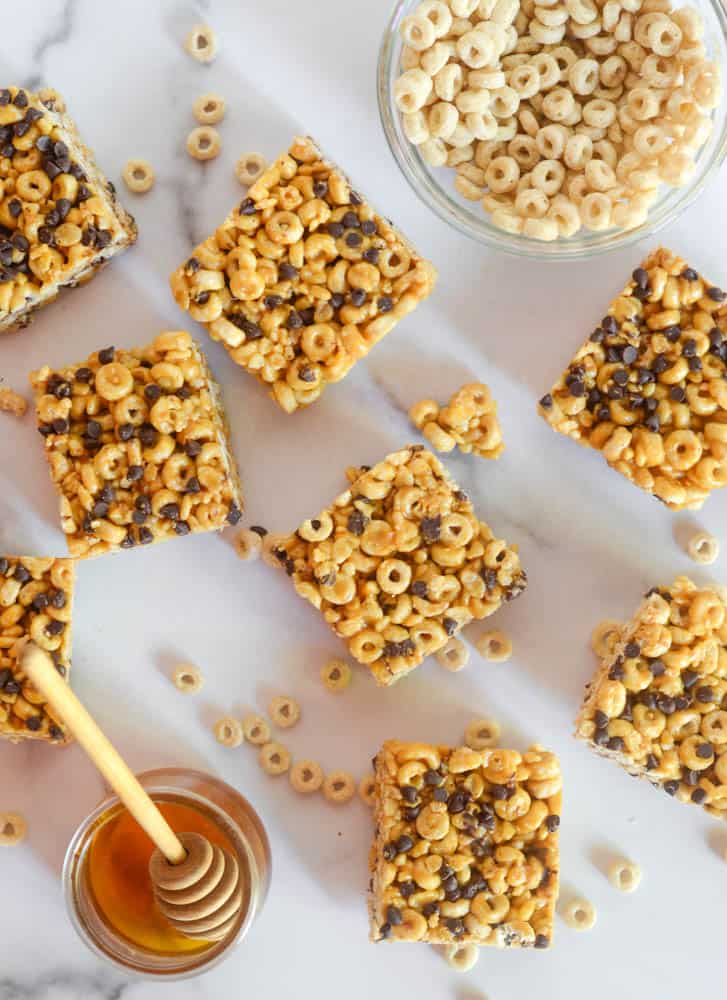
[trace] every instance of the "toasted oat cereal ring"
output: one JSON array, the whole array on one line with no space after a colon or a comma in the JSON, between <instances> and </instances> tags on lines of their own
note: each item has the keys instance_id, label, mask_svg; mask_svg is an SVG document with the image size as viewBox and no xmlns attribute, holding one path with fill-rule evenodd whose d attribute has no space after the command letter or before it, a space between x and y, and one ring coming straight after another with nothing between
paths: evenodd
<instances>
[{"instance_id":1,"label":"toasted oat cereal ring","mask_svg":"<svg viewBox=\"0 0 727 1000\"><path fill-rule=\"evenodd\" d=\"M256 714L248 714L242 721L242 727L244 739L251 744L261 746L271 741L271 730L267 720Z\"/></svg>"},{"instance_id":2,"label":"toasted oat cereal ring","mask_svg":"<svg viewBox=\"0 0 727 1000\"><path fill-rule=\"evenodd\" d=\"M582 931L591 929L595 925L597 918L596 910L593 904L588 900L581 898L576 898L571 900L563 907L562 914L564 920L567 925L573 929Z\"/></svg>"},{"instance_id":3,"label":"toasted oat cereal ring","mask_svg":"<svg viewBox=\"0 0 727 1000\"><path fill-rule=\"evenodd\" d=\"M234 540L234 544L235 552L242 561L251 561L259 559L263 546L263 539L259 534L251 529L241 529L236 536Z\"/></svg>"},{"instance_id":4,"label":"toasted oat cereal ring","mask_svg":"<svg viewBox=\"0 0 727 1000\"><path fill-rule=\"evenodd\" d=\"M690 557L693 561L703 564L711 564L718 558L720 549L719 539L705 531L701 531L694 534L689 540L687 550Z\"/></svg>"},{"instance_id":5,"label":"toasted oat cereal ring","mask_svg":"<svg viewBox=\"0 0 727 1000\"><path fill-rule=\"evenodd\" d=\"M225 717L216 722L213 729L216 740L224 746L232 748L240 746L243 740L243 734L242 727L239 721L230 717Z\"/></svg>"},{"instance_id":6,"label":"toasted oat cereal ring","mask_svg":"<svg viewBox=\"0 0 727 1000\"><path fill-rule=\"evenodd\" d=\"M219 132L211 126L199 126L190 132L186 141L186 148L191 157L201 161L206 161L217 157L221 150L221 138Z\"/></svg>"},{"instance_id":7,"label":"toasted oat cereal ring","mask_svg":"<svg viewBox=\"0 0 727 1000\"><path fill-rule=\"evenodd\" d=\"M266 773L271 776L278 776L288 771L291 765L292 758L290 753L285 746L278 742L273 741L265 744L261 747L258 755L258 759L261 766Z\"/></svg>"},{"instance_id":8,"label":"toasted oat cereal ring","mask_svg":"<svg viewBox=\"0 0 727 1000\"><path fill-rule=\"evenodd\" d=\"M18 845L25 839L27 832L27 824L23 816L17 813L11 812L0 812L0 846L11 847Z\"/></svg>"},{"instance_id":9,"label":"toasted oat cereal ring","mask_svg":"<svg viewBox=\"0 0 727 1000\"><path fill-rule=\"evenodd\" d=\"M276 696L269 702L268 711L272 723L281 728L289 728L295 725L300 719L301 711L299 703L291 697L287 696Z\"/></svg>"},{"instance_id":10,"label":"toasted oat cereal ring","mask_svg":"<svg viewBox=\"0 0 727 1000\"><path fill-rule=\"evenodd\" d=\"M226 103L224 98L214 93L206 93L197 98L194 102L193 107L193 114L197 122L202 125L214 125L220 122L224 118L226 106Z\"/></svg>"},{"instance_id":11,"label":"toasted oat cereal ring","mask_svg":"<svg viewBox=\"0 0 727 1000\"><path fill-rule=\"evenodd\" d=\"M614 655L616 646L620 639L622 625L614 620L607 619L600 622L593 630L591 636L591 646L594 653L601 659L606 659Z\"/></svg>"},{"instance_id":12,"label":"toasted oat cereal ring","mask_svg":"<svg viewBox=\"0 0 727 1000\"><path fill-rule=\"evenodd\" d=\"M203 675L199 669L187 663L177 665L172 674L172 681L176 688L183 693L188 694L193 694L198 692L203 687L204 681Z\"/></svg>"},{"instance_id":13,"label":"toasted oat cereal ring","mask_svg":"<svg viewBox=\"0 0 727 1000\"><path fill-rule=\"evenodd\" d=\"M218 39L213 29L206 25L199 24L194 26L185 39L184 48L193 58L202 63L211 63L215 58L218 51Z\"/></svg>"},{"instance_id":14,"label":"toasted oat cereal ring","mask_svg":"<svg viewBox=\"0 0 727 1000\"><path fill-rule=\"evenodd\" d=\"M286 540L287 536L268 532L263 536L262 547L262 560L270 566L279 569L284 565L286 554L281 547ZM278 552L282 553L283 559L279 558Z\"/></svg>"},{"instance_id":15,"label":"toasted oat cereal ring","mask_svg":"<svg viewBox=\"0 0 727 1000\"><path fill-rule=\"evenodd\" d=\"M323 783L323 789L325 797L331 802L335 804L345 804L352 798L356 791L356 787L353 778L348 772L341 770L337 770L329 773L326 777Z\"/></svg>"},{"instance_id":16,"label":"toasted oat cereal ring","mask_svg":"<svg viewBox=\"0 0 727 1000\"><path fill-rule=\"evenodd\" d=\"M452 672L457 672L465 667L469 659L469 650L462 640L453 637L440 649L436 653L437 662L446 669Z\"/></svg>"},{"instance_id":17,"label":"toasted oat cereal ring","mask_svg":"<svg viewBox=\"0 0 727 1000\"><path fill-rule=\"evenodd\" d=\"M510 659L512 652L512 643L509 637L504 632L497 630L491 630L482 633L477 640L475 645L479 653L486 659L492 662L504 662Z\"/></svg>"},{"instance_id":18,"label":"toasted oat cereal ring","mask_svg":"<svg viewBox=\"0 0 727 1000\"><path fill-rule=\"evenodd\" d=\"M477 946L472 944L466 945L460 945L453 944L444 946L443 953L449 967L463 973L470 971L477 963L479 956L480 950Z\"/></svg>"},{"instance_id":19,"label":"toasted oat cereal ring","mask_svg":"<svg viewBox=\"0 0 727 1000\"><path fill-rule=\"evenodd\" d=\"M610 882L614 887L623 892L628 893L635 891L639 886L642 876L642 872L640 866L623 859L616 859L609 865L607 874Z\"/></svg>"},{"instance_id":20,"label":"toasted oat cereal ring","mask_svg":"<svg viewBox=\"0 0 727 1000\"><path fill-rule=\"evenodd\" d=\"M369 807L373 807L375 802L375 791L376 783L373 775L369 775L362 778L358 786L358 794L362 801Z\"/></svg>"},{"instance_id":21,"label":"toasted oat cereal ring","mask_svg":"<svg viewBox=\"0 0 727 1000\"><path fill-rule=\"evenodd\" d=\"M257 152L250 152L242 155L235 164L235 175L238 181L244 186L251 186L261 175L265 171L267 164L265 157L261 154Z\"/></svg>"},{"instance_id":22,"label":"toasted oat cereal ring","mask_svg":"<svg viewBox=\"0 0 727 1000\"><path fill-rule=\"evenodd\" d=\"M294 790L302 794L310 794L319 790L323 784L324 776L322 768L317 762L310 760L304 760L295 763L291 769L289 775L290 783Z\"/></svg>"},{"instance_id":23,"label":"toasted oat cereal ring","mask_svg":"<svg viewBox=\"0 0 727 1000\"><path fill-rule=\"evenodd\" d=\"M122 178L128 189L134 193L145 193L149 191L153 185L155 180L155 174L152 166L148 161L141 159L129 159L125 165L122 174Z\"/></svg>"},{"instance_id":24,"label":"toasted oat cereal ring","mask_svg":"<svg viewBox=\"0 0 727 1000\"><path fill-rule=\"evenodd\" d=\"M496 746L501 732L500 725L496 720L484 718L471 722L467 727L465 731L465 744L469 747L475 750L479 750Z\"/></svg>"},{"instance_id":25,"label":"toasted oat cereal ring","mask_svg":"<svg viewBox=\"0 0 727 1000\"><path fill-rule=\"evenodd\" d=\"M330 661L321 669L320 673L321 679L325 687L330 691L338 693L344 690L349 686L352 676L351 668L343 661L339 659L335 659Z\"/></svg>"}]
</instances>

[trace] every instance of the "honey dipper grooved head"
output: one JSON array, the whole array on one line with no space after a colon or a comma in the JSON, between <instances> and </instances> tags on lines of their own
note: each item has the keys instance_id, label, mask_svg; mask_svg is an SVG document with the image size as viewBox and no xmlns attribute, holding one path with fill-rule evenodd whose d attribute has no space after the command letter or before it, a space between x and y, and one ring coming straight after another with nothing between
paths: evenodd
<instances>
[{"instance_id":1,"label":"honey dipper grooved head","mask_svg":"<svg viewBox=\"0 0 727 1000\"><path fill-rule=\"evenodd\" d=\"M187 851L187 857L179 865L172 865L157 849L148 864L158 909L179 933L190 938L218 941L233 929L243 901L243 890L238 862L231 854L198 834L182 833L177 836Z\"/></svg>"}]
</instances>

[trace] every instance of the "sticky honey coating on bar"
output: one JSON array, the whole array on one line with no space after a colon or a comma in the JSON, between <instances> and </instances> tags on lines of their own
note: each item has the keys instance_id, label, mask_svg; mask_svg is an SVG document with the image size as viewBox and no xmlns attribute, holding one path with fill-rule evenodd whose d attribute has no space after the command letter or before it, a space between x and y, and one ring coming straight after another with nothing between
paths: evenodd
<instances>
[{"instance_id":1,"label":"sticky honey coating on bar","mask_svg":"<svg viewBox=\"0 0 727 1000\"><path fill-rule=\"evenodd\" d=\"M600 754L615 760L630 773L642 777L681 801L701 805L710 813L727 819L727 606L717 589L700 588L686 577L680 577L668 588L649 592L631 623L625 628L613 657L603 661L588 690L577 723L576 735Z\"/></svg>"},{"instance_id":2,"label":"sticky honey coating on bar","mask_svg":"<svg viewBox=\"0 0 727 1000\"><path fill-rule=\"evenodd\" d=\"M31 640L50 654L60 674L68 680L71 666L71 636L74 584L74 563L71 559L0 556L0 737L16 742L28 739L64 743L69 738L61 722L23 673L20 666L20 656L25 643Z\"/></svg>"},{"instance_id":3,"label":"sticky honey coating on bar","mask_svg":"<svg viewBox=\"0 0 727 1000\"><path fill-rule=\"evenodd\" d=\"M55 370L45 367L30 376L35 393L38 428L43 437L52 479L59 494L62 526L72 557L83 558L204 531L218 530L241 520L242 500L236 465L231 451L220 391L196 342L184 331L164 331L148 347L130 350L107 348L92 354L84 363Z\"/></svg>"},{"instance_id":4,"label":"sticky honey coating on bar","mask_svg":"<svg viewBox=\"0 0 727 1000\"><path fill-rule=\"evenodd\" d=\"M369 914L372 940L408 941L546 948L551 942L559 879L558 829L560 825L562 778L557 757L537 744L522 754L514 750L455 748L388 740L374 760L374 801L376 836L370 854Z\"/></svg>"},{"instance_id":5,"label":"sticky honey coating on bar","mask_svg":"<svg viewBox=\"0 0 727 1000\"><path fill-rule=\"evenodd\" d=\"M296 138L289 149L250 187L247 196L210 237L197 247L170 279L175 301L224 345L234 361L257 378L286 413L315 402L327 384L340 381L396 324L430 294L437 276L434 267L423 259L389 221L381 216L354 190L340 169L325 159L311 138Z\"/></svg>"},{"instance_id":6,"label":"sticky honey coating on bar","mask_svg":"<svg viewBox=\"0 0 727 1000\"><path fill-rule=\"evenodd\" d=\"M421 446L411 446L392 454L354 479L350 487L316 517L304 522L297 532L282 539L273 553L292 580L298 593L318 609L335 633L346 641L351 656L369 668L379 685L391 685L447 643L448 638L470 621L487 617L524 591L527 580L516 547L495 536L487 524L478 520L468 497L457 487L436 457Z\"/></svg>"},{"instance_id":7,"label":"sticky honey coating on bar","mask_svg":"<svg viewBox=\"0 0 727 1000\"><path fill-rule=\"evenodd\" d=\"M46 89L37 94L15 87L0 88L0 333L27 325L36 309L54 299L62 287L74 287L89 280L106 261L136 240L136 224L116 200L115 189L95 164L92 152L83 143L59 93Z\"/></svg>"},{"instance_id":8,"label":"sticky honey coating on bar","mask_svg":"<svg viewBox=\"0 0 727 1000\"><path fill-rule=\"evenodd\" d=\"M609 465L674 510L699 509L712 491L727 483L727 295L668 249L658 249L644 261L551 391L540 400L539 411L555 430L601 452Z\"/></svg>"}]
</instances>

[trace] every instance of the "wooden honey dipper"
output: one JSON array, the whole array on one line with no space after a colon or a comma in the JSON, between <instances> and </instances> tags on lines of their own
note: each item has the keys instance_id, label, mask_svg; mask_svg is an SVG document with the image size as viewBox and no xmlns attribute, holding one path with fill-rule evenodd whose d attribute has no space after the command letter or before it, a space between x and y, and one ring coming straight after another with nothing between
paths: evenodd
<instances>
[{"instance_id":1,"label":"wooden honey dipper","mask_svg":"<svg viewBox=\"0 0 727 1000\"><path fill-rule=\"evenodd\" d=\"M68 685L59 675L50 655L30 641L21 653L21 669L65 724L126 807L157 847L149 861L149 872L158 908L179 934L192 939L212 941L221 940L235 926L243 901L243 886L238 862L230 853L196 833L175 833L128 766Z\"/></svg>"}]
</instances>

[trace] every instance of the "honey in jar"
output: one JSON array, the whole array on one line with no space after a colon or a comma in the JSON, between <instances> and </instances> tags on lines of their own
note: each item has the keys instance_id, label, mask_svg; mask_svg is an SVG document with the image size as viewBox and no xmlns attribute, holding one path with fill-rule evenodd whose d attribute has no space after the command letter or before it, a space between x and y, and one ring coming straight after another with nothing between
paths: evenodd
<instances>
[{"instance_id":1,"label":"honey in jar","mask_svg":"<svg viewBox=\"0 0 727 1000\"><path fill-rule=\"evenodd\" d=\"M138 946L158 954L172 954L197 951L207 948L212 942L189 939L178 933L157 908L148 867L155 845L126 808L119 807L113 817L101 825L92 839L88 859L88 881L97 907L106 922L118 933ZM235 848L223 831L210 819L192 806L180 802L158 801L157 806L175 833L188 832L200 834L230 853L235 854Z\"/></svg>"}]
</instances>

